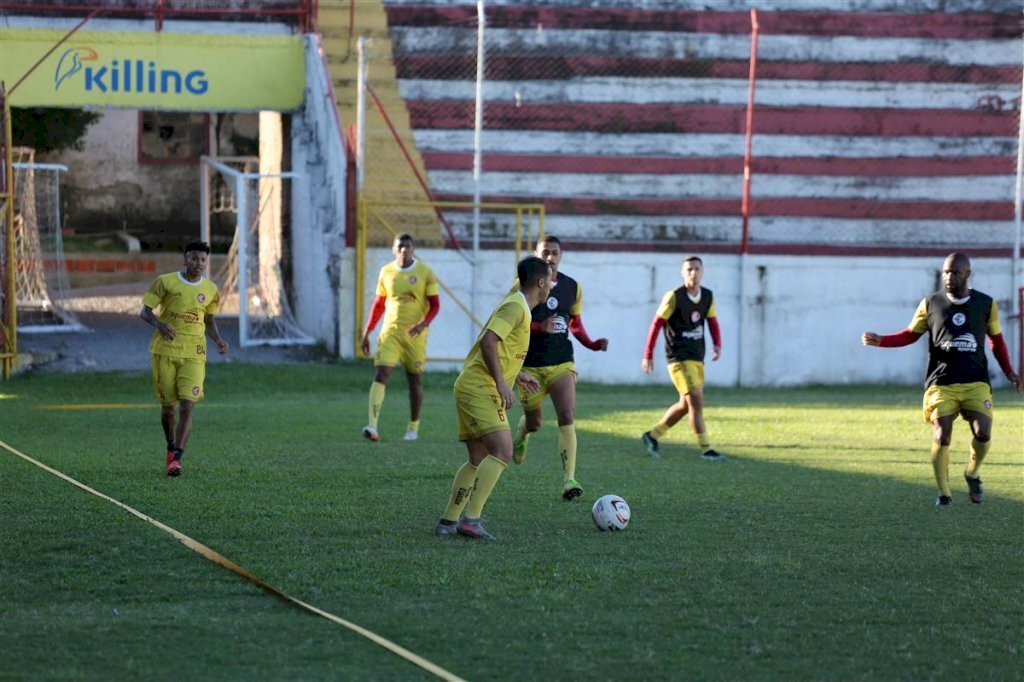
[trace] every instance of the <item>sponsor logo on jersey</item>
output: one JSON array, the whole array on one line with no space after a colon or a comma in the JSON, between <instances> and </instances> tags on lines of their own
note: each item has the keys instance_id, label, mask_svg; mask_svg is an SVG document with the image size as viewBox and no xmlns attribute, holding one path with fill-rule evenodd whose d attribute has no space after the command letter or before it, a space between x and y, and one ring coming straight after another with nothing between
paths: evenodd
<instances>
[{"instance_id":1,"label":"sponsor logo on jersey","mask_svg":"<svg viewBox=\"0 0 1024 682\"><path fill-rule=\"evenodd\" d=\"M964 325L966 321L966 317L964 313L960 312L957 312L952 315L951 320L953 325L959 327Z\"/></svg>"},{"instance_id":2,"label":"sponsor logo on jersey","mask_svg":"<svg viewBox=\"0 0 1024 682\"><path fill-rule=\"evenodd\" d=\"M972 333L965 333L951 340L943 341L939 347L944 351L957 350L955 351L972 353L977 351L978 347L978 343Z\"/></svg>"},{"instance_id":3,"label":"sponsor logo on jersey","mask_svg":"<svg viewBox=\"0 0 1024 682\"><path fill-rule=\"evenodd\" d=\"M555 310L558 306L558 302L557 298L552 296L547 299L546 303L546 307L550 310Z\"/></svg>"},{"instance_id":4,"label":"sponsor logo on jersey","mask_svg":"<svg viewBox=\"0 0 1024 682\"><path fill-rule=\"evenodd\" d=\"M702 326L695 329L683 332L679 335L683 338L690 339L702 339L704 335L703 326Z\"/></svg>"},{"instance_id":5,"label":"sponsor logo on jersey","mask_svg":"<svg viewBox=\"0 0 1024 682\"><path fill-rule=\"evenodd\" d=\"M699 312L699 311L694 310L691 314L691 320L693 323L697 323L701 320L701 316Z\"/></svg>"}]
</instances>

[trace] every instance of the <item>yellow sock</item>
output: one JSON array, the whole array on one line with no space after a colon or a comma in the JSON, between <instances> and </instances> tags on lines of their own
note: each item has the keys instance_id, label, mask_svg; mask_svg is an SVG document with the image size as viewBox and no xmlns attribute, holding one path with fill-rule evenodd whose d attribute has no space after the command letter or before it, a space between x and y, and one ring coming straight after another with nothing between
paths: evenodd
<instances>
[{"instance_id":1,"label":"yellow sock","mask_svg":"<svg viewBox=\"0 0 1024 682\"><path fill-rule=\"evenodd\" d=\"M981 464L988 452L991 444L991 440L982 442L976 439L972 439L970 457L964 474L973 479L978 476L978 470Z\"/></svg>"},{"instance_id":2,"label":"yellow sock","mask_svg":"<svg viewBox=\"0 0 1024 682\"><path fill-rule=\"evenodd\" d=\"M480 517L485 504L500 477L506 468L506 464L489 454L477 468L476 479L470 499L466 509L465 517L475 519Z\"/></svg>"},{"instance_id":3,"label":"yellow sock","mask_svg":"<svg viewBox=\"0 0 1024 682\"><path fill-rule=\"evenodd\" d=\"M668 431L671 427L664 423L660 421L655 426L651 428L649 432L652 437L656 440L660 440Z\"/></svg>"},{"instance_id":4,"label":"yellow sock","mask_svg":"<svg viewBox=\"0 0 1024 682\"><path fill-rule=\"evenodd\" d=\"M934 473L940 496L951 496L948 477L948 470L950 459L949 446L942 446L935 442L933 442L931 450L931 456Z\"/></svg>"},{"instance_id":5,"label":"yellow sock","mask_svg":"<svg viewBox=\"0 0 1024 682\"><path fill-rule=\"evenodd\" d=\"M528 440L530 434L527 430L526 425L526 418L524 414L520 419L518 423L517 429L514 438L516 440L521 439Z\"/></svg>"},{"instance_id":6,"label":"yellow sock","mask_svg":"<svg viewBox=\"0 0 1024 682\"><path fill-rule=\"evenodd\" d=\"M372 426L376 428L382 404L384 400L386 387L385 384L374 381L371 385L369 396L368 425Z\"/></svg>"},{"instance_id":7,"label":"yellow sock","mask_svg":"<svg viewBox=\"0 0 1024 682\"><path fill-rule=\"evenodd\" d=\"M696 434L698 443L703 453L708 451L712 449L710 443L710 439L706 432Z\"/></svg>"},{"instance_id":8,"label":"yellow sock","mask_svg":"<svg viewBox=\"0 0 1024 682\"><path fill-rule=\"evenodd\" d=\"M419 420L414 421L409 421L407 427L407 431L417 432L420 424Z\"/></svg>"},{"instance_id":9,"label":"yellow sock","mask_svg":"<svg viewBox=\"0 0 1024 682\"><path fill-rule=\"evenodd\" d=\"M565 482L575 478L577 440L574 425L567 425L565 426L559 426L558 447L560 456L562 463Z\"/></svg>"},{"instance_id":10,"label":"yellow sock","mask_svg":"<svg viewBox=\"0 0 1024 682\"><path fill-rule=\"evenodd\" d=\"M462 511L470 497L477 474L477 467L467 461L458 471L455 476L449 501L441 518L450 521L457 521Z\"/></svg>"}]
</instances>

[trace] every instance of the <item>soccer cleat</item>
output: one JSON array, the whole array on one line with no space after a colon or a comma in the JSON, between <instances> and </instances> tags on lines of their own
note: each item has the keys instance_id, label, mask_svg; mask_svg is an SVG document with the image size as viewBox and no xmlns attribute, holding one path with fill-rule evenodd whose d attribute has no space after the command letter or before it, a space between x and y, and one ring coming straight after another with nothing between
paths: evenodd
<instances>
[{"instance_id":1,"label":"soccer cleat","mask_svg":"<svg viewBox=\"0 0 1024 682\"><path fill-rule=\"evenodd\" d=\"M515 438L513 442L513 452L512 459L515 464L522 464L526 457L528 444L528 434L524 434Z\"/></svg>"},{"instance_id":2,"label":"soccer cleat","mask_svg":"<svg viewBox=\"0 0 1024 682\"><path fill-rule=\"evenodd\" d=\"M172 459L167 463L166 475L169 477L176 477L181 475L182 471L182 467L180 461L176 459Z\"/></svg>"},{"instance_id":3,"label":"soccer cleat","mask_svg":"<svg viewBox=\"0 0 1024 682\"><path fill-rule=\"evenodd\" d=\"M940 509L943 508L947 508L952 506L952 500L951 496L947 496L939 495L936 499L935 506Z\"/></svg>"},{"instance_id":4,"label":"soccer cleat","mask_svg":"<svg viewBox=\"0 0 1024 682\"><path fill-rule=\"evenodd\" d=\"M458 522L454 521L450 521L442 518L435 527L434 532L435 536L451 536L456 535L457 532Z\"/></svg>"},{"instance_id":5,"label":"soccer cleat","mask_svg":"<svg viewBox=\"0 0 1024 682\"><path fill-rule=\"evenodd\" d=\"M173 461L175 457L175 453L173 448L169 448L166 453L166 465L169 465Z\"/></svg>"},{"instance_id":6,"label":"soccer cleat","mask_svg":"<svg viewBox=\"0 0 1024 682\"><path fill-rule=\"evenodd\" d=\"M457 525L457 533L466 537L488 541L496 541L495 537L486 531L483 527L480 518L472 519L464 517Z\"/></svg>"},{"instance_id":7,"label":"soccer cleat","mask_svg":"<svg viewBox=\"0 0 1024 682\"><path fill-rule=\"evenodd\" d=\"M407 430L403 440L408 441L416 441L418 438L418 432L413 430Z\"/></svg>"},{"instance_id":8,"label":"soccer cleat","mask_svg":"<svg viewBox=\"0 0 1024 682\"><path fill-rule=\"evenodd\" d=\"M965 474L965 479L969 489L969 498L972 503L977 504L982 504L984 497L984 493L980 477L971 478Z\"/></svg>"},{"instance_id":9,"label":"soccer cleat","mask_svg":"<svg viewBox=\"0 0 1024 682\"><path fill-rule=\"evenodd\" d=\"M642 434L641 439L646 447L647 454L653 458L657 458L660 456L659 449L659 442L647 431Z\"/></svg>"},{"instance_id":10,"label":"soccer cleat","mask_svg":"<svg viewBox=\"0 0 1024 682\"><path fill-rule=\"evenodd\" d=\"M363 437L373 442L379 441L379 436L376 428L372 425L368 425L364 427L362 433Z\"/></svg>"},{"instance_id":11,"label":"soccer cleat","mask_svg":"<svg viewBox=\"0 0 1024 682\"><path fill-rule=\"evenodd\" d=\"M570 501L573 499L582 495L583 489L575 479L570 479L564 482L562 496L565 501Z\"/></svg>"},{"instance_id":12,"label":"soccer cleat","mask_svg":"<svg viewBox=\"0 0 1024 682\"><path fill-rule=\"evenodd\" d=\"M718 462L727 460L725 456L712 449L710 449L701 454L701 458L705 461L711 461Z\"/></svg>"}]
</instances>

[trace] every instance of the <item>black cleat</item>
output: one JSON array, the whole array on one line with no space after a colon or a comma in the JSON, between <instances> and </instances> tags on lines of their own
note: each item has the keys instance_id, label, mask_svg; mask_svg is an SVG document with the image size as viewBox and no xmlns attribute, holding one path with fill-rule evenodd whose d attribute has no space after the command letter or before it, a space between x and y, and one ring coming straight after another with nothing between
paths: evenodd
<instances>
[{"instance_id":1,"label":"black cleat","mask_svg":"<svg viewBox=\"0 0 1024 682\"><path fill-rule=\"evenodd\" d=\"M945 508L950 508L952 505L952 500L951 496L939 495L936 500L935 504L936 508L940 509Z\"/></svg>"},{"instance_id":2,"label":"black cleat","mask_svg":"<svg viewBox=\"0 0 1024 682\"><path fill-rule=\"evenodd\" d=\"M726 460L725 456L712 449L710 449L701 454L701 458L705 461L721 462Z\"/></svg>"},{"instance_id":3,"label":"black cleat","mask_svg":"<svg viewBox=\"0 0 1024 682\"><path fill-rule=\"evenodd\" d=\"M659 442L648 431L641 434L641 439L646 447L647 454L653 458L657 458L660 457L659 448Z\"/></svg>"},{"instance_id":4,"label":"black cleat","mask_svg":"<svg viewBox=\"0 0 1024 682\"><path fill-rule=\"evenodd\" d=\"M982 504L984 497L984 493L980 477L971 478L965 474L965 479L969 489L969 498L972 503L977 504Z\"/></svg>"}]
</instances>

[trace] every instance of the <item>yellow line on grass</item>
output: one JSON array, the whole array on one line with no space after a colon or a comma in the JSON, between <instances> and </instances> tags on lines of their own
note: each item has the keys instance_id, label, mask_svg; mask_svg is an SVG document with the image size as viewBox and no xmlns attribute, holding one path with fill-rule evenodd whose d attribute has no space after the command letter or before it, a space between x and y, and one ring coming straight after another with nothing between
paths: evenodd
<instances>
[{"instance_id":1,"label":"yellow line on grass","mask_svg":"<svg viewBox=\"0 0 1024 682\"><path fill-rule=\"evenodd\" d=\"M232 571L243 578L255 584L267 592L289 603L344 627L360 635L441 679L453 682L464 682L461 678L395 643L363 627L297 599L280 590L208 547L151 517L62 473L0 441L0 446L11 453L85 491L107 501L166 532L186 546L204 557Z\"/></svg>"},{"instance_id":2,"label":"yellow line on grass","mask_svg":"<svg viewBox=\"0 0 1024 682\"><path fill-rule=\"evenodd\" d=\"M155 403L147 403L145 404L66 404L33 406L31 409L42 410L82 410L123 409L134 409L153 408L159 406Z\"/></svg>"}]
</instances>

